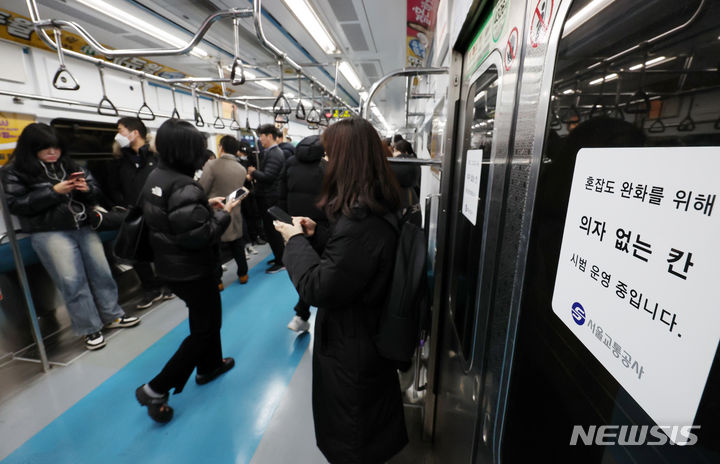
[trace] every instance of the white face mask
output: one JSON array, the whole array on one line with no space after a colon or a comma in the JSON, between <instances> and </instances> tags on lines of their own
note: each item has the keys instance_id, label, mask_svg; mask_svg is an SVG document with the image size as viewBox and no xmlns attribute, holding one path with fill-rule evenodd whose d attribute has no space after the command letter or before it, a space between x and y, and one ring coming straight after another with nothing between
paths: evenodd
<instances>
[{"instance_id":1,"label":"white face mask","mask_svg":"<svg viewBox=\"0 0 720 464\"><path fill-rule=\"evenodd\" d=\"M128 138L119 133L117 133L114 139L118 143L121 148L124 148L129 146L131 142Z\"/></svg>"}]
</instances>

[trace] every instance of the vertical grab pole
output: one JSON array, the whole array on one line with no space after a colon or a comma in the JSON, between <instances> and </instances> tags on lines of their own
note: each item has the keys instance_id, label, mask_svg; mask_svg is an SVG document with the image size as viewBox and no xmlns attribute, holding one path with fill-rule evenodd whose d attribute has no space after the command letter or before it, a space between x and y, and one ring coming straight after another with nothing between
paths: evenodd
<instances>
[{"instance_id":1,"label":"vertical grab pole","mask_svg":"<svg viewBox=\"0 0 720 464\"><path fill-rule=\"evenodd\" d=\"M33 337L38 348L41 362L44 372L48 372L50 368L42 336L37 319L37 315L35 310L23 261L8 208L7 198L4 189L4 185L0 184L0 200L4 221L6 225L7 234L14 258L17 273L24 295L32 330Z\"/></svg>"}]
</instances>

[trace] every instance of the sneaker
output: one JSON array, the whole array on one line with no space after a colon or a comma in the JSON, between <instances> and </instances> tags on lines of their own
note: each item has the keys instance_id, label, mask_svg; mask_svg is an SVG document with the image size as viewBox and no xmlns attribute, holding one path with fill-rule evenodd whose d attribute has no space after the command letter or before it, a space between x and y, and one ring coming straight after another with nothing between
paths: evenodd
<instances>
[{"instance_id":1,"label":"sneaker","mask_svg":"<svg viewBox=\"0 0 720 464\"><path fill-rule=\"evenodd\" d=\"M265 271L265 273L270 274L272 274L277 273L286 269L282 264L274 264Z\"/></svg>"},{"instance_id":2,"label":"sneaker","mask_svg":"<svg viewBox=\"0 0 720 464\"><path fill-rule=\"evenodd\" d=\"M309 322L304 320L298 316L294 316L287 326L291 330L298 332L305 332L309 330L310 324Z\"/></svg>"},{"instance_id":3,"label":"sneaker","mask_svg":"<svg viewBox=\"0 0 720 464\"><path fill-rule=\"evenodd\" d=\"M277 260L273 258L274 259L271 259L267 262L268 266L271 266L276 264L277 262Z\"/></svg>"},{"instance_id":4,"label":"sneaker","mask_svg":"<svg viewBox=\"0 0 720 464\"><path fill-rule=\"evenodd\" d=\"M246 275L239 276L238 279L239 283L241 284L245 284L247 283L249 278L248 274L244 274Z\"/></svg>"},{"instance_id":5,"label":"sneaker","mask_svg":"<svg viewBox=\"0 0 720 464\"><path fill-rule=\"evenodd\" d=\"M249 244L246 248L246 252L250 254L254 255L259 253L259 251L255 249L255 248L250 245Z\"/></svg>"},{"instance_id":6,"label":"sneaker","mask_svg":"<svg viewBox=\"0 0 720 464\"><path fill-rule=\"evenodd\" d=\"M89 334L84 337L85 347L89 350L95 350L103 348L106 344L105 340L101 332L97 332L95 333Z\"/></svg>"},{"instance_id":7,"label":"sneaker","mask_svg":"<svg viewBox=\"0 0 720 464\"><path fill-rule=\"evenodd\" d=\"M196 374L196 384L201 385L208 383L216 378L222 374L228 371L234 367L235 363L233 358L228 357L223 359L221 365L209 374Z\"/></svg>"},{"instance_id":8,"label":"sneaker","mask_svg":"<svg viewBox=\"0 0 720 464\"><path fill-rule=\"evenodd\" d=\"M218 285L218 288L220 292L224 291L224 285L221 281Z\"/></svg>"},{"instance_id":9,"label":"sneaker","mask_svg":"<svg viewBox=\"0 0 720 464\"><path fill-rule=\"evenodd\" d=\"M153 290L155 291L146 292L143 296L142 301L136 305L136 309L145 309L150 307L154 302L158 301L163 298L163 292L160 290Z\"/></svg>"},{"instance_id":10,"label":"sneaker","mask_svg":"<svg viewBox=\"0 0 720 464\"><path fill-rule=\"evenodd\" d=\"M164 300L168 300L172 299L176 297L176 295L168 289L163 289L162 292L162 299Z\"/></svg>"},{"instance_id":11,"label":"sneaker","mask_svg":"<svg viewBox=\"0 0 720 464\"><path fill-rule=\"evenodd\" d=\"M124 316L119 318L112 322L105 324L105 328L111 329L112 328L128 328L136 326L140 323L140 319L135 316Z\"/></svg>"}]
</instances>

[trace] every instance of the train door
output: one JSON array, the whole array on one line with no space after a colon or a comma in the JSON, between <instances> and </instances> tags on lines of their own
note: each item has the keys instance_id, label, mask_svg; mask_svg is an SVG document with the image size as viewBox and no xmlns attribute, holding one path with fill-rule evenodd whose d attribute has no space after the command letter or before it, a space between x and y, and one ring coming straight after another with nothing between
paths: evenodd
<instances>
[{"instance_id":1,"label":"train door","mask_svg":"<svg viewBox=\"0 0 720 464\"><path fill-rule=\"evenodd\" d=\"M720 192L717 175L720 159L720 79L716 63L720 52L720 3L706 0L653 0L640 2L558 1L544 14L528 9L528 50L518 108L515 155L531 159L527 180L528 249L507 407L502 435L501 460L518 463L530 453L542 460L551 456L555 462L640 463L717 462L720 458L720 357L718 353L717 284L720 273L716 246L719 220L715 200Z\"/></svg>"},{"instance_id":2,"label":"train door","mask_svg":"<svg viewBox=\"0 0 720 464\"><path fill-rule=\"evenodd\" d=\"M442 287L436 300L439 317L440 339L436 352L434 441L438 462L474 462L479 454L490 455L497 418L497 395L501 378L504 338L505 312L497 309L495 288L501 251L501 231L507 199L505 192L511 171L510 148L519 66L518 49L524 5L520 2L499 1L486 13L464 55L453 158L444 168L443 192L447 192L443 252ZM479 448L474 445L478 441L485 445Z\"/></svg>"}]
</instances>

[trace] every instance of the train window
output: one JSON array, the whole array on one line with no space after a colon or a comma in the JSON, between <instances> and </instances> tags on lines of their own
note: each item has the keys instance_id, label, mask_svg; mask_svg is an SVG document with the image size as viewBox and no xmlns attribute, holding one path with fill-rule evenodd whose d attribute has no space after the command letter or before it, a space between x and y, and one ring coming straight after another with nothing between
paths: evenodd
<instances>
[{"instance_id":1,"label":"train window","mask_svg":"<svg viewBox=\"0 0 720 464\"><path fill-rule=\"evenodd\" d=\"M494 121L498 90L498 69L493 65L478 78L470 89L466 111L462 163L461 182L455 182L455 190L453 194L457 207L455 211L455 230L453 240L453 260L451 271L451 297L450 309L465 360L470 360L475 328L479 287L478 283L483 235L483 219L488 181L489 162L491 155L494 127ZM480 162L479 197L469 200L478 204L472 206L464 197L468 181L474 174L467 172L469 158L473 162ZM475 216L474 224L467 216ZM468 207L472 212L463 211Z\"/></svg>"},{"instance_id":2,"label":"train window","mask_svg":"<svg viewBox=\"0 0 720 464\"><path fill-rule=\"evenodd\" d=\"M558 461L594 455L592 462L710 462L718 451L717 433L720 414L718 388L720 384L717 352L694 422L703 428L696 446L646 446L568 447L574 425L605 424L656 424L647 413L553 312L552 301L576 157L582 148L720 146L720 73L717 68L720 51L720 2L700 0L656 0L641 2L604 2L607 6L593 15L577 14L591 3L586 0L577 0L569 7L558 46L552 78L552 94L536 196L515 359L503 447L504 460L511 463L522 456L521 448L550 451ZM684 151L677 151L677 163L691 162ZM551 434L535 433L538 420ZM614 245L617 232L607 230ZM634 173L627 170L627 181Z\"/></svg>"}]
</instances>

